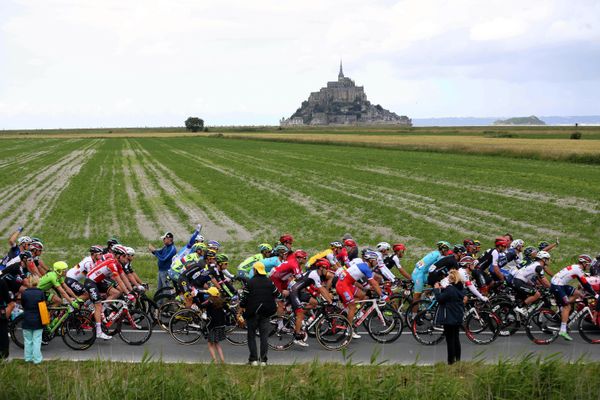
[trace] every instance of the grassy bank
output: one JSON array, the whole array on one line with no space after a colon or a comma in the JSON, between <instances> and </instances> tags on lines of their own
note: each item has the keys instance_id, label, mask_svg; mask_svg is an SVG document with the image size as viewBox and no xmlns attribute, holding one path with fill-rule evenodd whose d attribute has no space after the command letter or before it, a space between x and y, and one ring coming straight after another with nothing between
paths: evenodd
<instances>
[{"instance_id":1,"label":"grassy bank","mask_svg":"<svg viewBox=\"0 0 600 400\"><path fill-rule=\"evenodd\" d=\"M76 398L89 399L201 398L220 399L341 399L438 398L453 399L560 399L569 398L578 399L597 398L597 377L600 373L600 363L585 364L581 362L570 364L555 359L545 360L526 358L518 362L500 362L494 365L475 363L464 363L448 367L442 364L431 366L363 366L313 363L305 365L255 367L235 365L169 364L148 361L136 364L96 361L82 362L54 361L35 366L18 361L0 364L1 397L12 400L45 398L64 399Z\"/></svg>"}]
</instances>

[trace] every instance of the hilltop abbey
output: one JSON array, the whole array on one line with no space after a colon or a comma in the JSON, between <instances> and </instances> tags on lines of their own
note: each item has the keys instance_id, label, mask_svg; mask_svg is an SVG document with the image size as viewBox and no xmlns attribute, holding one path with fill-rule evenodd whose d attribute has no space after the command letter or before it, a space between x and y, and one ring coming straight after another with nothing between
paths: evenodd
<instances>
[{"instance_id":1,"label":"hilltop abbey","mask_svg":"<svg viewBox=\"0 0 600 400\"><path fill-rule=\"evenodd\" d=\"M363 86L356 86L354 81L344 75L341 61L337 81L328 82L326 87L321 88L318 92L312 92L307 101L303 102L300 108L289 118L280 120L281 126L306 125L393 125L412 126L411 120L406 116L400 116L383 108L379 105L372 105L367 99Z\"/></svg>"}]
</instances>

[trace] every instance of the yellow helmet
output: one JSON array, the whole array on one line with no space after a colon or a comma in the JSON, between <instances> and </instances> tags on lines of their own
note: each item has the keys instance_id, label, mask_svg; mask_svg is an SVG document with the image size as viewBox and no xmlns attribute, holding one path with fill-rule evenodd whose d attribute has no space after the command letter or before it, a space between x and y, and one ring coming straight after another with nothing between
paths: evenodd
<instances>
[{"instance_id":1,"label":"yellow helmet","mask_svg":"<svg viewBox=\"0 0 600 400\"><path fill-rule=\"evenodd\" d=\"M60 273L69 269L69 267L67 263L63 261L58 261L53 264L53 270L56 272Z\"/></svg>"}]
</instances>

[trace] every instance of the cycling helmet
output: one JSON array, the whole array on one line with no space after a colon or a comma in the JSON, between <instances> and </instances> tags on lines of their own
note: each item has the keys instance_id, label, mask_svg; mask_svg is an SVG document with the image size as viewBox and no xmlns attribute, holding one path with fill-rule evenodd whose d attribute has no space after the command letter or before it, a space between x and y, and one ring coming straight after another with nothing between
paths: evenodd
<instances>
[{"instance_id":1,"label":"cycling helmet","mask_svg":"<svg viewBox=\"0 0 600 400\"><path fill-rule=\"evenodd\" d=\"M389 243L385 242L381 242L377 244L376 247L378 251L385 251L390 250L391 247Z\"/></svg>"},{"instance_id":2,"label":"cycling helmet","mask_svg":"<svg viewBox=\"0 0 600 400\"><path fill-rule=\"evenodd\" d=\"M278 245L273 248L273 252L277 253L282 252L286 252L287 254L288 248L282 245Z\"/></svg>"},{"instance_id":3,"label":"cycling helmet","mask_svg":"<svg viewBox=\"0 0 600 400\"><path fill-rule=\"evenodd\" d=\"M44 248L43 244L40 242L32 242L30 245L30 250L37 250L42 251Z\"/></svg>"},{"instance_id":4,"label":"cycling helmet","mask_svg":"<svg viewBox=\"0 0 600 400\"><path fill-rule=\"evenodd\" d=\"M297 258L307 258L307 253L303 250L299 249L294 252L294 256Z\"/></svg>"},{"instance_id":5,"label":"cycling helmet","mask_svg":"<svg viewBox=\"0 0 600 400\"><path fill-rule=\"evenodd\" d=\"M286 242L293 243L293 236L289 234L283 234L279 239L280 243L284 243Z\"/></svg>"},{"instance_id":6,"label":"cycling helmet","mask_svg":"<svg viewBox=\"0 0 600 400\"><path fill-rule=\"evenodd\" d=\"M69 267L67 263L63 261L58 261L53 264L53 269L55 272L60 273L69 269Z\"/></svg>"},{"instance_id":7,"label":"cycling helmet","mask_svg":"<svg viewBox=\"0 0 600 400\"><path fill-rule=\"evenodd\" d=\"M497 237L495 240L495 246L501 246L508 247L510 243L511 242L504 237Z\"/></svg>"},{"instance_id":8,"label":"cycling helmet","mask_svg":"<svg viewBox=\"0 0 600 400\"><path fill-rule=\"evenodd\" d=\"M364 257L367 252L371 252L374 250L370 249L372 248L366 247L362 249L361 250L361 255L364 259Z\"/></svg>"},{"instance_id":9,"label":"cycling helmet","mask_svg":"<svg viewBox=\"0 0 600 400\"><path fill-rule=\"evenodd\" d=\"M330 242L330 247L333 248L342 248L343 246L341 242L337 241L332 241L334 242Z\"/></svg>"},{"instance_id":10,"label":"cycling helmet","mask_svg":"<svg viewBox=\"0 0 600 400\"><path fill-rule=\"evenodd\" d=\"M582 254L578 256L578 262L584 264L591 264L592 260L592 256L586 254Z\"/></svg>"},{"instance_id":11,"label":"cycling helmet","mask_svg":"<svg viewBox=\"0 0 600 400\"><path fill-rule=\"evenodd\" d=\"M93 254L96 253L103 253L104 250L102 246L98 245L93 245L89 248L89 252Z\"/></svg>"},{"instance_id":12,"label":"cycling helmet","mask_svg":"<svg viewBox=\"0 0 600 400\"><path fill-rule=\"evenodd\" d=\"M407 250L405 245L401 243L396 243L398 244L394 244L393 247L392 246L394 252L403 251Z\"/></svg>"},{"instance_id":13,"label":"cycling helmet","mask_svg":"<svg viewBox=\"0 0 600 400\"><path fill-rule=\"evenodd\" d=\"M200 235L197 235L195 241L197 243L203 243L205 239L204 236Z\"/></svg>"},{"instance_id":14,"label":"cycling helmet","mask_svg":"<svg viewBox=\"0 0 600 400\"><path fill-rule=\"evenodd\" d=\"M211 250L207 250L205 254L206 259L207 258L212 258L210 257L214 258L217 254L215 251Z\"/></svg>"},{"instance_id":15,"label":"cycling helmet","mask_svg":"<svg viewBox=\"0 0 600 400\"><path fill-rule=\"evenodd\" d=\"M28 244L32 242L32 239L28 236L21 236L23 237L19 237L17 241L17 245Z\"/></svg>"},{"instance_id":16,"label":"cycling helmet","mask_svg":"<svg viewBox=\"0 0 600 400\"><path fill-rule=\"evenodd\" d=\"M535 258L538 259L543 259L548 260L552 257L551 256L548 252L544 251L539 251L536 256Z\"/></svg>"},{"instance_id":17,"label":"cycling helmet","mask_svg":"<svg viewBox=\"0 0 600 400\"><path fill-rule=\"evenodd\" d=\"M24 251L20 253L19 256L21 260L32 259L33 257L32 253L29 251Z\"/></svg>"},{"instance_id":18,"label":"cycling helmet","mask_svg":"<svg viewBox=\"0 0 600 400\"><path fill-rule=\"evenodd\" d=\"M345 239L343 243L345 245L343 246L352 247L357 247L357 244L355 240L348 238L350 239Z\"/></svg>"},{"instance_id":19,"label":"cycling helmet","mask_svg":"<svg viewBox=\"0 0 600 400\"><path fill-rule=\"evenodd\" d=\"M107 242L107 246L113 246L119 244L121 244L120 243L116 237L111 237Z\"/></svg>"},{"instance_id":20,"label":"cycling helmet","mask_svg":"<svg viewBox=\"0 0 600 400\"><path fill-rule=\"evenodd\" d=\"M538 248L540 250L542 250L550 245L549 243L545 241L541 241L540 243L539 241Z\"/></svg>"},{"instance_id":21,"label":"cycling helmet","mask_svg":"<svg viewBox=\"0 0 600 400\"><path fill-rule=\"evenodd\" d=\"M322 259L318 259L313 265L314 267L321 268L319 267L327 268L331 265L330 264L327 260L328 259L320 258Z\"/></svg>"},{"instance_id":22,"label":"cycling helmet","mask_svg":"<svg viewBox=\"0 0 600 400\"><path fill-rule=\"evenodd\" d=\"M460 244L458 244L453 247L453 253L456 254L463 254L467 252L466 248L462 245Z\"/></svg>"},{"instance_id":23,"label":"cycling helmet","mask_svg":"<svg viewBox=\"0 0 600 400\"><path fill-rule=\"evenodd\" d=\"M131 247L125 247L126 251L126 254L129 256L134 256L135 254L135 250Z\"/></svg>"},{"instance_id":24,"label":"cycling helmet","mask_svg":"<svg viewBox=\"0 0 600 400\"><path fill-rule=\"evenodd\" d=\"M465 267L470 265L474 263L474 258L470 256L463 256L459 261L459 265Z\"/></svg>"},{"instance_id":25,"label":"cycling helmet","mask_svg":"<svg viewBox=\"0 0 600 400\"><path fill-rule=\"evenodd\" d=\"M216 260L218 264L220 264L225 263L229 261L229 257L225 254L219 254L216 256Z\"/></svg>"},{"instance_id":26,"label":"cycling helmet","mask_svg":"<svg viewBox=\"0 0 600 400\"><path fill-rule=\"evenodd\" d=\"M535 253L538 251L537 248L530 246L529 246L524 249L523 253L525 257L530 258L532 257L533 253Z\"/></svg>"},{"instance_id":27,"label":"cycling helmet","mask_svg":"<svg viewBox=\"0 0 600 400\"><path fill-rule=\"evenodd\" d=\"M266 243L263 243L258 246L259 253L260 252L268 251L272 251L273 249L271 245Z\"/></svg>"},{"instance_id":28,"label":"cycling helmet","mask_svg":"<svg viewBox=\"0 0 600 400\"><path fill-rule=\"evenodd\" d=\"M112 250L113 254L118 255L125 255L127 254L127 250L125 246L118 244L114 245L113 244Z\"/></svg>"},{"instance_id":29,"label":"cycling helmet","mask_svg":"<svg viewBox=\"0 0 600 400\"><path fill-rule=\"evenodd\" d=\"M378 259L378 255L376 252L372 251L366 251L364 255L364 259L367 260L374 260Z\"/></svg>"},{"instance_id":30,"label":"cycling helmet","mask_svg":"<svg viewBox=\"0 0 600 400\"><path fill-rule=\"evenodd\" d=\"M473 245L476 246L481 246L481 242L478 240L473 240Z\"/></svg>"},{"instance_id":31,"label":"cycling helmet","mask_svg":"<svg viewBox=\"0 0 600 400\"><path fill-rule=\"evenodd\" d=\"M218 241L212 240L211 239L208 243L208 248L211 249L211 248L214 249L218 250L221 246L221 245Z\"/></svg>"},{"instance_id":32,"label":"cycling helmet","mask_svg":"<svg viewBox=\"0 0 600 400\"><path fill-rule=\"evenodd\" d=\"M463 244L466 248L466 246L474 245L475 244L473 240L469 239L465 239L463 240Z\"/></svg>"},{"instance_id":33,"label":"cycling helmet","mask_svg":"<svg viewBox=\"0 0 600 400\"><path fill-rule=\"evenodd\" d=\"M516 248L524 245L524 241L521 239L515 239L517 240L513 240L510 245L511 248Z\"/></svg>"},{"instance_id":34,"label":"cycling helmet","mask_svg":"<svg viewBox=\"0 0 600 400\"><path fill-rule=\"evenodd\" d=\"M449 250L451 246L449 242L445 241L439 241L436 243L437 249L441 251L445 250Z\"/></svg>"},{"instance_id":35,"label":"cycling helmet","mask_svg":"<svg viewBox=\"0 0 600 400\"><path fill-rule=\"evenodd\" d=\"M207 246L203 243L201 242L197 242L199 243L196 243L192 246L190 251L193 252L197 252L198 250L202 250L203 252L207 250Z\"/></svg>"}]
</instances>

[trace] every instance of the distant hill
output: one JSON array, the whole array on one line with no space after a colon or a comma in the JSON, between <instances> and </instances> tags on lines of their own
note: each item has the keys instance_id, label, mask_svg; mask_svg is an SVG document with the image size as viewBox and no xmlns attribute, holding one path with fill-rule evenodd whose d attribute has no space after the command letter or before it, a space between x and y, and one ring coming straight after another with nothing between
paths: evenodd
<instances>
[{"instance_id":1,"label":"distant hill","mask_svg":"<svg viewBox=\"0 0 600 400\"><path fill-rule=\"evenodd\" d=\"M536 117L532 115L527 117L515 117L502 120L501 119L494 121L494 125L546 125L545 122Z\"/></svg>"},{"instance_id":2,"label":"distant hill","mask_svg":"<svg viewBox=\"0 0 600 400\"><path fill-rule=\"evenodd\" d=\"M486 126L491 125L497 120L502 118L496 117L439 117L435 118L412 118L413 126ZM600 125L600 115L589 115L585 116L541 116L540 119L544 121L547 125L574 125L577 123L580 125Z\"/></svg>"}]
</instances>

